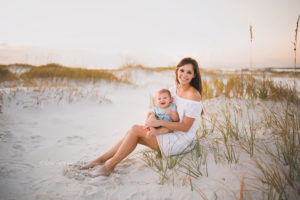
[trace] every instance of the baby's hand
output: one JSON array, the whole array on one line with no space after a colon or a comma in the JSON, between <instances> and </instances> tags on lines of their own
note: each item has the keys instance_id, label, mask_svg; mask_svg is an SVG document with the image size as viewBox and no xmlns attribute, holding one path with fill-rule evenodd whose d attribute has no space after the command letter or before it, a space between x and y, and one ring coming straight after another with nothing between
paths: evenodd
<instances>
[{"instance_id":1,"label":"baby's hand","mask_svg":"<svg viewBox=\"0 0 300 200\"><path fill-rule=\"evenodd\" d=\"M149 138L154 136L155 134L155 129L152 127L148 127L146 133L146 137Z\"/></svg>"},{"instance_id":2,"label":"baby's hand","mask_svg":"<svg viewBox=\"0 0 300 200\"><path fill-rule=\"evenodd\" d=\"M174 122L178 122L179 120L178 112L177 111L173 111L170 109L166 109L166 114L167 114L171 117Z\"/></svg>"},{"instance_id":3,"label":"baby's hand","mask_svg":"<svg viewBox=\"0 0 300 200\"><path fill-rule=\"evenodd\" d=\"M166 109L166 114L171 115L172 115L173 111L170 109Z\"/></svg>"},{"instance_id":4,"label":"baby's hand","mask_svg":"<svg viewBox=\"0 0 300 200\"><path fill-rule=\"evenodd\" d=\"M144 128L145 131L146 129L146 136L148 137L149 134L151 130L151 127L147 126L142 127Z\"/></svg>"}]
</instances>

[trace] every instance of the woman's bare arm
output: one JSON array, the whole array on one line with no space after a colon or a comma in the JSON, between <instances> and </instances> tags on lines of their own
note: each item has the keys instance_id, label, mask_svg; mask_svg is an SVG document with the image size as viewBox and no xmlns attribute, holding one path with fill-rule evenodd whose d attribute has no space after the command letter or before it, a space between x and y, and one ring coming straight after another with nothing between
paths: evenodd
<instances>
[{"instance_id":1,"label":"woman's bare arm","mask_svg":"<svg viewBox=\"0 0 300 200\"><path fill-rule=\"evenodd\" d=\"M170 133L172 131L169 129L164 127L160 127L160 128L155 129L155 135L166 134L166 133Z\"/></svg>"},{"instance_id":2,"label":"woman's bare arm","mask_svg":"<svg viewBox=\"0 0 300 200\"><path fill-rule=\"evenodd\" d=\"M153 118L149 118L146 123L146 125L154 127L159 126L165 127L166 128L170 130L173 130L187 132L191 127L195 119L190 117L184 116L184 118L182 122L171 122L160 120L155 119Z\"/></svg>"}]
</instances>

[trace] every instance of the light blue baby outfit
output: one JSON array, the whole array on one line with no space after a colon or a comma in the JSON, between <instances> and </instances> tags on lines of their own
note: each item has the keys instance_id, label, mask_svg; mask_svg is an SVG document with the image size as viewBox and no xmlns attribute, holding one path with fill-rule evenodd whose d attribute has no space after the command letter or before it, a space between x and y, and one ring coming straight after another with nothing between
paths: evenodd
<instances>
[{"instance_id":1,"label":"light blue baby outfit","mask_svg":"<svg viewBox=\"0 0 300 200\"><path fill-rule=\"evenodd\" d=\"M168 108L163 109L156 105L152 106L152 109L155 115L158 120L162 120L171 122L173 121L171 117L171 116L166 113L166 109L171 109L173 112L176 111L176 104L172 103L167 107Z\"/></svg>"}]
</instances>

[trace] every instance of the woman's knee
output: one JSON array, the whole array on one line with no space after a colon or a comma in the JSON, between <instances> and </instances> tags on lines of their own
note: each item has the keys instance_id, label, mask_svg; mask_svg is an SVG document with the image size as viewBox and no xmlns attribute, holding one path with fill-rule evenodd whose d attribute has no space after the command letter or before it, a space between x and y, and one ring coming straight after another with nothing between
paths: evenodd
<instances>
[{"instance_id":1,"label":"woman's knee","mask_svg":"<svg viewBox=\"0 0 300 200\"><path fill-rule=\"evenodd\" d=\"M137 131L139 129L139 125L136 125L136 124L132 126L131 129L133 131Z\"/></svg>"},{"instance_id":2,"label":"woman's knee","mask_svg":"<svg viewBox=\"0 0 300 200\"><path fill-rule=\"evenodd\" d=\"M139 135L140 133L140 131L141 133L143 129L141 125L133 125L130 130L129 133L132 134Z\"/></svg>"}]
</instances>

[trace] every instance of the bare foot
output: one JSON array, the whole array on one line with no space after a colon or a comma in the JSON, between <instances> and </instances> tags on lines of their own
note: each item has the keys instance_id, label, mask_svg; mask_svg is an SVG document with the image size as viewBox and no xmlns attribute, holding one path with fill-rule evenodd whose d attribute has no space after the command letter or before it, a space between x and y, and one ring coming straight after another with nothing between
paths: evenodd
<instances>
[{"instance_id":1,"label":"bare foot","mask_svg":"<svg viewBox=\"0 0 300 200\"><path fill-rule=\"evenodd\" d=\"M80 168L81 170L85 170L91 168L92 168L98 165L105 164L103 162L97 161L93 161L88 164Z\"/></svg>"},{"instance_id":2,"label":"bare foot","mask_svg":"<svg viewBox=\"0 0 300 200\"><path fill-rule=\"evenodd\" d=\"M88 174L88 176L94 178L100 176L108 176L112 173L113 169L107 169L107 168L105 165L101 167L99 171L95 174Z\"/></svg>"}]
</instances>

